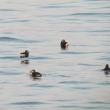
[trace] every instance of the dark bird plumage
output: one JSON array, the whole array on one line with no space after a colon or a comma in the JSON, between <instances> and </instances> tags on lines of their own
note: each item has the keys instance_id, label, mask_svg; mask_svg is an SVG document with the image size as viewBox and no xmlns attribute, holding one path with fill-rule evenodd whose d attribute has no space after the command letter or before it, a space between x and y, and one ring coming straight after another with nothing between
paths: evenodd
<instances>
[{"instance_id":1,"label":"dark bird plumage","mask_svg":"<svg viewBox=\"0 0 110 110\"><path fill-rule=\"evenodd\" d=\"M32 71L31 69L31 75L33 78L42 77L42 74L38 72L35 72L37 71L33 69Z\"/></svg>"},{"instance_id":2,"label":"dark bird plumage","mask_svg":"<svg viewBox=\"0 0 110 110\"><path fill-rule=\"evenodd\" d=\"M29 51L28 50L24 50L26 51L19 53L21 54L20 58L25 58L29 57Z\"/></svg>"},{"instance_id":3,"label":"dark bird plumage","mask_svg":"<svg viewBox=\"0 0 110 110\"><path fill-rule=\"evenodd\" d=\"M106 64L104 69L102 70L105 71L110 71L110 68L108 64Z\"/></svg>"},{"instance_id":4,"label":"dark bird plumage","mask_svg":"<svg viewBox=\"0 0 110 110\"><path fill-rule=\"evenodd\" d=\"M64 40L62 40L60 44L62 50L63 49L67 49L68 47L68 42L67 42Z\"/></svg>"}]
</instances>

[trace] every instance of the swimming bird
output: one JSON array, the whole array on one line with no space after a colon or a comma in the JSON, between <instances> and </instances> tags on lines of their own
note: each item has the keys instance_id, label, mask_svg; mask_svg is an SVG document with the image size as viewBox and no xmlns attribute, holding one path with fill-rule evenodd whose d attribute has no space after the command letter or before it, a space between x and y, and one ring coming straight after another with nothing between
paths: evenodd
<instances>
[{"instance_id":1,"label":"swimming bird","mask_svg":"<svg viewBox=\"0 0 110 110\"><path fill-rule=\"evenodd\" d=\"M37 73L35 69L34 69L32 70L31 71L31 76L34 78L42 77L42 74L38 72Z\"/></svg>"},{"instance_id":2,"label":"swimming bird","mask_svg":"<svg viewBox=\"0 0 110 110\"><path fill-rule=\"evenodd\" d=\"M101 70L105 71L110 71L110 68L108 64L106 64L104 69Z\"/></svg>"},{"instance_id":3,"label":"swimming bird","mask_svg":"<svg viewBox=\"0 0 110 110\"><path fill-rule=\"evenodd\" d=\"M29 57L29 51L28 50L24 50L26 51L19 53L21 54L20 58L24 58Z\"/></svg>"},{"instance_id":4,"label":"swimming bird","mask_svg":"<svg viewBox=\"0 0 110 110\"><path fill-rule=\"evenodd\" d=\"M62 49L67 49L69 45L67 44L69 43L64 40L61 40L61 41L60 45Z\"/></svg>"}]
</instances>

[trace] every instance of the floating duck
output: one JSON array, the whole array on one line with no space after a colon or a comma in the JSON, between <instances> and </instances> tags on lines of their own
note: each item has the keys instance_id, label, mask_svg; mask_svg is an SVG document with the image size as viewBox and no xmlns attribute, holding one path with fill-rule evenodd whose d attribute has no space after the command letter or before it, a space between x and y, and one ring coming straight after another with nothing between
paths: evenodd
<instances>
[{"instance_id":1,"label":"floating duck","mask_svg":"<svg viewBox=\"0 0 110 110\"><path fill-rule=\"evenodd\" d=\"M42 74L38 72L35 72L37 71L33 69L32 71L31 69L31 76L34 78L42 77Z\"/></svg>"},{"instance_id":2,"label":"floating duck","mask_svg":"<svg viewBox=\"0 0 110 110\"><path fill-rule=\"evenodd\" d=\"M20 58L25 58L29 57L29 51L28 50L24 50L26 51L19 53L21 54Z\"/></svg>"},{"instance_id":3,"label":"floating duck","mask_svg":"<svg viewBox=\"0 0 110 110\"><path fill-rule=\"evenodd\" d=\"M106 64L104 69L102 70L105 71L110 71L110 68L108 64Z\"/></svg>"},{"instance_id":4,"label":"floating duck","mask_svg":"<svg viewBox=\"0 0 110 110\"><path fill-rule=\"evenodd\" d=\"M110 74L110 68L108 64L106 64L104 69L102 69L106 75Z\"/></svg>"},{"instance_id":5,"label":"floating duck","mask_svg":"<svg viewBox=\"0 0 110 110\"><path fill-rule=\"evenodd\" d=\"M69 43L64 40L62 40L60 44L61 48L63 49L67 49L69 45L67 44Z\"/></svg>"}]
</instances>

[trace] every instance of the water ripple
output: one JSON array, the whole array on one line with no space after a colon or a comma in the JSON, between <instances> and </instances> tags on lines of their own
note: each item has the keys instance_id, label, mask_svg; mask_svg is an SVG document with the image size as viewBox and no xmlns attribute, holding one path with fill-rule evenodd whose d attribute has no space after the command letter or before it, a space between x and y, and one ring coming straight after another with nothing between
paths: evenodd
<instances>
[{"instance_id":1,"label":"water ripple","mask_svg":"<svg viewBox=\"0 0 110 110\"><path fill-rule=\"evenodd\" d=\"M27 101L25 102L20 102L10 103L13 105L36 105L47 104L43 102L35 102L31 101L33 102L29 101L30 102Z\"/></svg>"},{"instance_id":2,"label":"water ripple","mask_svg":"<svg viewBox=\"0 0 110 110\"><path fill-rule=\"evenodd\" d=\"M65 108L69 109L70 108L76 108L76 106L72 105L64 105L60 106L57 106L64 109Z\"/></svg>"},{"instance_id":3,"label":"water ripple","mask_svg":"<svg viewBox=\"0 0 110 110\"><path fill-rule=\"evenodd\" d=\"M14 75L19 75L23 73L21 72L16 72L16 70L14 71L8 70L10 71L6 70L8 71L0 71L0 75L9 75L7 76Z\"/></svg>"},{"instance_id":4,"label":"water ripple","mask_svg":"<svg viewBox=\"0 0 110 110\"><path fill-rule=\"evenodd\" d=\"M75 16L73 17L78 16L84 17L82 16L86 17L84 16L90 16L94 17L92 16L97 17L110 17L110 13L74 13L70 14L62 14L60 15L56 14L58 15L53 14L49 15L43 15L38 17L48 17L52 18L50 17L54 18L67 17L71 17Z\"/></svg>"},{"instance_id":5,"label":"water ripple","mask_svg":"<svg viewBox=\"0 0 110 110\"><path fill-rule=\"evenodd\" d=\"M80 106L82 105L76 105L72 104L74 105L65 105L59 106L57 107L64 108L77 108L75 109L80 108L82 110L82 109L87 110L101 110L99 109L104 110L109 110L110 107L97 106L95 106L89 105L91 106L87 105L89 106L84 105Z\"/></svg>"},{"instance_id":6,"label":"water ripple","mask_svg":"<svg viewBox=\"0 0 110 110\"><path fill-rule=\"evenodd\" d=\"M104 82L100 83L96 83L99 85L108 86L110 86L110 82Z\"/></svg>"},{"instance_id":7,"label":"water ripple","mask_svg":"<svg viewBox=\"0 0 110 110\"><path fill-rule=\"evenodd\" d=\"M78 65L87 66L98 66L100 65L92 64L87 64L81 63Z\"/></svg>"},{"instance_id":8,"label":"water ripple","mask_svg":"<svg viewBox=\"0 0 110 110\"><path fill-rule=\"evenodd\" d=\"M74 54L92 54L103 53L101 52L69 52L65 51L67 52L59 52L62 54L71 54L69 55Z\"/></svg>"},{"instance_id":9,"label":"water ripple","mask_svg":"<svg viewBox=\"0 0 110 110\"><path fill-rule=\"evenodd\" d=\"M37 57L30 57L30 59L35 60L46 60L51 59L51 58L44 56L41 56Z\"/></svg>"},{"instance_id":10,"label":"water ripple","mask_svg":"<svg viewBox=\"0 0 110 110\"><path fill-rule=\"evenodd\" d=\"M59 83L62 84L87 84L91 82L78 81L63 81Z\"/></svg>"},{"instance_id":11,"label":"water ripple","mask_svg":"<svg viewBox=\"0 0 110 110\"><path fill-rule=\"evenodd\" d=\"M33 43L38 41L32 40L25 40L16 38L10 37L0 37L0 42L14 42L18 43L16 42L25 43Z\"/></svg>"},{"instance_id":12,"label":"water ripple","mask_svg":"<svg viewBox=\"0 0 110 110\"><path fill-rule=\"evenodd\" d=\"M102 33L106 32L109 33L110 32L109 28L108 30L87 30L81 29L83 30L71 30L61 31L64 32L70 33L73 32L82 32L80 33L86 32L99 33L99 32Z\"/></svg>"},{"instance_id":13,"label":"water ripple","mask_svg":"<svg viewBox=\"0 0 110 110\"><path fill-rule=\"evenodd\" d=\"M81 16L79 15L84 16L86 16L84 15L89 16L110 16L110 13L74 13L69 15L70 16Z\"/></svg>"},{"instance_id":14,"label":"water ripple","mask_svg":"<svg viewBox=\"0 0 110 110\"><path fill-rule=\"evenodd\" d=\"M18 60L20 58L16 56L0 56L0 59L3 60Z\"/></svg>"},{"instance_id":15,"label":"water ripple","mask_svg":"<svg viewBox=\"0 0 110 110\"><path fill-rule=\"evenodd\" d=\"M52 85L49 85L39 84L32 84L27 86L32 87L36 87L45 88L49 89L47 88L52 88L56 86Z\"/></svg>"},{"instance_id":16,"label":"water ripple","mask_svg":"<svg viewBox=\"0 0 110 110\"><path fill-rule=\"evenodd\" d=\"M40 7L43 8L47 9L52 8L50 9L54 8L58 9L59 8L70 8L74 6L70 5L67 5L69 6L63 5L58 5L60 6L56 5L47 5L49 6Z\"/></svg>"},{"instance_id":17,"label":"water ripple","mask_svg":"<svg viewBox=\"0 0 110 110\"><path fill-rule=\"evenodd\" d=\"M110 103L108 102L97 101L88 102L91 104L109 104L110 106Z\"/></svg>"},{"instance_id":18,"label":"water ripple","mask_svg":"<svg viewBox=\"0 0 110 110\"><path fill-rule=\"evenodd\" d=\"M107 57L98 58L97 60L99 60L110 61L110 57L107 56Z\"/></svg>"},{"instance_id":19,"label":"water ripple","mask_svg":"<svg viewBox=\"0 0 110 110\"><path fill-rule=\"evenodd\" d=\"M14 12L18 11L22 11L21 10L9 9L0 9L1 12L11 12L16 11Z\"/></svg>"},{"instance_id":20,"label":"water ripple","mask_svg":"<svg viewBox=\"0 0 110 110\"><path fill-rule=\"evenodd\" d=\"M26 23L32 21L27 19L22 19L20 20L5 20L7 21L2 20L1 23Z\"/></svg>"}]
</instances>

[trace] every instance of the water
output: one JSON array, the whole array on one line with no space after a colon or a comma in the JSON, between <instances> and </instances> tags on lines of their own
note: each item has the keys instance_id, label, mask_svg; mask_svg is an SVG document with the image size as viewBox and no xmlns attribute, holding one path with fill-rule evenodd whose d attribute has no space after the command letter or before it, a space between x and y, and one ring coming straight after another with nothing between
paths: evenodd
<instances>
[{"instance_id":1,"label":"water","mask_svg":"<svg viewBox=\"0 0 110 110\"><path fill-rule=\"evenodd\" d=\"M110 0L61 0L63 1L55 0L0 0L0 65L0 110L62 110L110 110L110 74L106 75L101 69L104 68L105 64L110 64L110 11ZM27 48L30 51L29 64L21 64L21 60L19 57L19 53ZM42 73L43 77L34 81L30 76L29 73L31 69L35 69ZM62 39L68 40L69 44L69 50L61 50L59 44Z\"/></svg>"}]
</instances>

